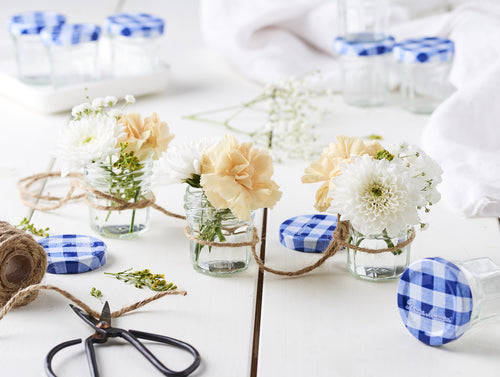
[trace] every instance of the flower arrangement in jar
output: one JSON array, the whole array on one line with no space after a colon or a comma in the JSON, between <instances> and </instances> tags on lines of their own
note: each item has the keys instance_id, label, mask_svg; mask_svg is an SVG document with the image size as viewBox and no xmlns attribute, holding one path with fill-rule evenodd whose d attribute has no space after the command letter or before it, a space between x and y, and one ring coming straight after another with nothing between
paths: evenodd
<instances>
[{"instance_id":1,"label":"flower arrangement in jar","mask_svg":"<svg viewBox=\"0 0 500 377\"><path fill-rule=\"evenodd\" d=\"M211 275L227 275L247 269L250 259L250 251L255 230L252 223L253 211L262 208L272 208L282 196L279 186L271 179L273 172L272 158L267 151L254 147L251 142L240 143L232 135L226 135L223 140L217 141L207 139L179 146L172 146L162 160L168 173L174 182L187 183L184 205L190 239L190 251L192 264L196 271Z\"/></svg>"},{"instance_id":2,"label":"flower arrangement in jar","mask_svg":"<svg viewBox=\"0 0 500 377\"><path fill-rule=\"evenodd\" d=\"M84 170L88 194L87 198L91 228L103 236L115 238L131 238L149 229L149 207L152 198L151 183L153 160L157 160L166 150L174 135L170 133L167 123L160 120L156 112L145 118L136 112L124 113L125 108L136 101L132 95L127 95L122 101L112 96L100 98L75 106L72 111L73 119L63 128L58 141L58 157L61 161L63 177L71 171ZM122 102L121 108L116 107Z\"/></svg>"},{"instance_id":3,"label":"flower arrangement in jar","mask_svg":"<svg viewBox=\"0 0 500 377\"><path fill-rule=\"evenodd\" d=\"M367 142L355 137L337 136L337 143L332 143L324 149L318 160L312 162L306 169L302 181L306 183L323 182L316 194L315 208L337 214L350 223L349 244L368 249L394 248L409 239L413 231L413 226L426 227L420 217L422 212L429 212L431 206L440 200L440 195L435 186L441 181L442 169L417 146L402 144L385 149L378 141ZM391 279L400 276L409 263L410 257L410 245L389 252L377 253L359 251L347 248L348 258L348 268L358 279L377 280Z\"/></svg>"}]
</instances>

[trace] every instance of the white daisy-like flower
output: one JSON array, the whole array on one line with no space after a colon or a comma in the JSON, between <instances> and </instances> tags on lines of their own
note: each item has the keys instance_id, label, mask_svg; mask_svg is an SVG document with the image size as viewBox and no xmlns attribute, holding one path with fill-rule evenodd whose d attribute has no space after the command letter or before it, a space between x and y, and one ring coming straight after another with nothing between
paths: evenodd
<instances>
[{"instance_id":1,"label":"white daisy-like flower","mask_svg":"<svg viewBox=\"0 0 500 377\"><path fill-rule=\"evenodd\" d=\"M158 167L156 181L160 183L170 184L173 183L180 183L189 178L194 174L200 174L200 165L204 151L210 146L215 144L218 140L211 138L205 138L198 141L193 141L183 144L174 144L170 146L167 152L158 162Z\"/></svg>"},{"instance_id":2,"label":"white daisy-like flower","mask_svg":"<svg viewBox=\"0 0 500 377\"><path fill-rule=\"evenodd\" d=\"M132 104L136 102L136 100L134 96L129 94L127 96L126 94L124 98L127 104Z\"/></svg>"},{"instance_id":3,"label":"white daisy-like flower","mask_svg":"<svg viewBox=\"0 0 500 377\"><path fill-rule=\"evenodd\" d=\"M107 157L119 151L119 141L124 135L122 127L118 125L116 119L102 114L99 114L94 117L83 117L83 119L71 121L61 132L58 140L57 155L60 159L62 163L62 176L66 175L71 171L77 170L89 164L102 161Z\"/></svg>"},{"instance_id":4,"label":"white daisy-like flower","mask_svg":"<svg viewBox=\"0 0 500 377\"><path fill-rule=\"evenodd\" d=\"M390 161L386 159L376 160L366 155L353 158L351 163L344 163L341 167L342 174L332 180L336 188L329 193L333 199L331 207L327 212L340 213L343 220L349 220L355 229L365 235L382 233L385 229L390 237L394 237L406 229L408 225L417 225L420 221L417 208L422 199L419 182L411 176L411 171L399 160Z\"/></svg>"}]
</instances>

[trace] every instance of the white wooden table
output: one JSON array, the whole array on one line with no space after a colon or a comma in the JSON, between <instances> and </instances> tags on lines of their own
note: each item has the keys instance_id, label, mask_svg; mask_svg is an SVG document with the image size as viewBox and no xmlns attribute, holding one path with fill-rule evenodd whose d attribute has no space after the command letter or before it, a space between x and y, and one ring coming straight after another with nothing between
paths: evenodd
<instances>
[{"instance_id":1,"label":"white wooden table","mask_svg":"<svg viewBox=\"0 0 500 377\"><path fill-rule=\"evenodd\" d=\"M103 271L116 272L131 267L165 273L168 280L189 292L186 297L167 297L115 320L116 326L164 334L184 340L194 345L202 354L202 365L193 375L225 377L246 376L329 376L356 377L379 376L497 376L500 369L500 325L498 321L469 331L459 340L439 348L425 346L412 337L402 324L396 305L397 280L379 284L355 280L345 268L346 256L342 251L309 275L296 278L281 278L266 273L259 283L259 270L253 262L246 272L227 278L213 278L196 273L190 265L187 240L183 234L184 222L152 211L151 231L134 240L105 240L108 246L108 263L100 270L78 275L46 275L43 281L66 289L99 311L101 304L88 293L93 286L100 289L114 310L151 294L105 276ZM155 13L169 20L163 56L172 66L172 82L164 93L139 99L133 108L143 114L155 111L169 123L178 143L205 136L222 136L225 132L222 127L184 120L184 115L243 102L260 93L260 87L245 80L230 68L221 57L204 46L199 31L196 1L172 2L126 0L124 10ZM42 376L44 355L56 344L65 340L90 336L90 329L71 312L67 300L52 292L42 292L34 302L10 312L0 323L0 376ZM59 128L68 120L69 114L42 115L6 98L0 97L1 128L0 139L0 219L16 225L28 212L18 197L16 181L24 176L47 170ZM500 265L500 237L497 219L462 219L453 214L443 200L432 211L428 219L431 227L418 235L412 247L412 260L436 255L451 260L487 256ZM359 109L346 106L340 98L334 98L329 117L319 129L323 140L333 141L337 134L360 136L381 134L385 143L404 141L417 144L428 117L408 114L399 108L395 94L390 105L381 108ZM265 245L266 263L276 268L295 269L313 263L320 256L292 251L281 246L278 237L279 223L290 217L314 212L312 205L317 186L300 184L300 178L308 161L295 161L275 165L275 179L285 193L275 209L268 212L267 237ZM61 10L77 21L100 21L113 10L114 5L94 0L84 3L44 1L0 4L2 25L10 14L25 10L48 8ZM98 354L102 376L159 375L132 347L100 347ZM76 233L93 235L88 226L87 209L83 203L74 203L52 212L34 212L33 223L39 227L49 226L51 234ZM58 376L89 376L82 346L74 348L56 356L54 363ZM175 212L182 212L183 186L155 188L159 204ZM153 347L173 368L185 366L188 361L185 355ZM1 32L1 58L8 58L11 47L7 33Z\"/></svg>"}]
</instances>

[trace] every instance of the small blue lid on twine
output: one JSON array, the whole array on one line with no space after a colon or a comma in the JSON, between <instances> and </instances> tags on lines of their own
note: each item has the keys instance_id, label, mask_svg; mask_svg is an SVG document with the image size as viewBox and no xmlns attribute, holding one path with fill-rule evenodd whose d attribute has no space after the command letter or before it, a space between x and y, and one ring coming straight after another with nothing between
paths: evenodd
<instances>
[{"instance_id":1,"label":"small blue lid on twine","mask_svg":"<svg viewBox=\"0 0 500 377\"><path fill-rule=\"evenodd\" d=\"M11 17L8 24L8 30L13 35L35 35L40 33L43 28L65 24L67 18L63 15L52 11L32 11L18 14Z\"/></svg>"},{"instance_id":2,"label":"small blue lid on twine","mask_svg":"<svg viewBox=\"0 0 500 377\"><path fill-rule=\"evenodd\" d=\"M94 237L83 235L66 234L51 236L38 240L38 242L45 250L47 254L47 272L55 274L71 274L82 273L97 269L106 263L106 255L107 245L102 241Z\"/></svg>"},{"instance_id":3,"label":"small blue lid on twine","mask_svg":"<svg viewBox=\"0 0 500 377\"><path fill-rule=\"evenodd\" d=\"M381 55L386 54L391 52L395 43L395 39L391 36L382 36L376 37L363 33L359 33L355 34L351 34L347 36L342 36L336 37L333 44L333 48L336 53L340 55L354 56L363 57Z\"/></svg>"},{"instance_id":4,"label":"small blue lid on twine","mask_svg":"<svg viewBox=\"0 0 500 377\"><path fill-rule=\"evenodd\" d=\"M469 327L473 308L473 302L471 290L464 272L454 264L441 258L436 257L419 260L413 263L403 272L398 285L397 302L401 318L406 327L412 335L425 344L435 346L446 344L462 336Z\"/></svg>"},{"instance_id":5,"label":"small blue lid on twine","mask_svg":"<svg viewBox=\"0 0 500 377\"><path fill-rule=\"evenodd\" d=\"M98 41L101 34L101 27L93 24L65 24L43 29L40 34L41 42L48 46L63 46L76 45L85 43Z\"/></svg>"},{"instance_id":6,"label":"small blue lid on twine","mask_svg":"<svg viewBox=\"0 0 500 377\"><path fill-rule=\"evenodd\" d=\"M314 214L312 215L302 215L291 218L285 221L280 225L279 234L280 242L286 247L297 251L319 253L324 252L332 240L333 232L336 228L337 220L335 216L323 214Z\"/></svg>"},{"instance_id":7,"label":"small blue lid on twine","mask_svg":"<svg viewBox=\"0 0 500 377\"><path fill-rule=\"evenodd\" d=\"M138 37L156 37L161 36L164 32L165 22L162 18L149 14L142 13L138 14L122 13L123 14L118 14L107 17L105 29L111 36Z\"/></svg>"},{"instance_id":8,"label":"small blue lid on twine","mask_svg":"<svg viewBox=\"0 0 500 377\"><path fill-rule=\"evenodd\" d=\"M448 39L437 37L424 37L426 38L412 39L408 39L398 43L394 47L393 52L397 61L402 62L421 63L444 62L448 62L452 60L454 56L455 48L454 42Z\"/></svg>"}]
</instances>

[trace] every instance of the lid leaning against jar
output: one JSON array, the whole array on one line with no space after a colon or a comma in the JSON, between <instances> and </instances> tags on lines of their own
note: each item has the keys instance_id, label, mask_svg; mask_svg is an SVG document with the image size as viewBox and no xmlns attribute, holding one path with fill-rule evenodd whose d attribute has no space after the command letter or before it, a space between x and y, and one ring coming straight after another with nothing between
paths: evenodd
<instances>
[{"instance_id":1,"label":"lid leaning against jar","mask_svg":"<svg viewBox=\"0 0 500 377\"><path fill-rule=\"evenodd\" d=\"M424 37L426 38L414 39L410 39L397 43L394 47L393 52L396 60L400 62L420 63L447 62L453 60L455 48L454 43L452 40L436 37Z\"/></svg>"},{"instance_id":2,"label":"lid leaning against jar","mask_svg":"<svg viewBox=\"0 0 500 377\"><path fill-rule=\"evenodd\" d=\"M462 336L469 327L471 319L473 304L472 293L466 275L454 264L441 258L437 257L418 260L410 265L402 274L398 287L397 301L401 318L412 335L425 344L435 346L443 345Z\"/></svg>"},{"instance_id":3,"label":"lid leaning against jar","mask_svg":"<svg viewBox=\"0 0 500 377\"><path fill-rule=\"evenodd\" d=\"M313 215L304 215L293 217L284 221L280 226L279 233L280 242L286 247L297 251L321 253L325 251L332 240L333 234L336 228L337 220L335 216L323 214L315 214Z\"/></svg>"},{"instance_id":4,"label":"lid leaning against jar","mask_svg":"<svg viewBox=\"0 0 500 377\"><path fill-rule=\"evenodd\" d=\"M43 43L48 46L63 46L76 45L84 43L97 41L99 38L101 33L101 29L99 26L92 24L65 24L62 25L46 28L41 32L40 37Z\"/></svg>"},{"instance_id":5,"label":"lid leaning against jar","mask_svg":"<svg viewBox=\"0 0 500 377\"><path fill-rule=\"evenodd\" d=\"M165 25L165 21L161 18L148 14L135 14L124 13L115 15L107 17L105 28L109 35L113 36L136 37L145 37L145 38L161 36L164 32Z\"/></svg>"},{"instance_id":6,"label":"lid leaning against jar","mask_svg":"<svg viewBox=\"0 0 500 377\"><path fill-rule=\"evenodd\" d=\"M9 32L13 35L35 35L40 33L43 28L65 24L67 18L63 15L52 11L33 11L31 12L26 12L15 15L10 18L8 26Z\"/></svg>"},{"instance_id":7,"label":"lid leaning against jar","mask_svg":"<svg viewBox=\"0 0 500 377\"><path fill-rule=\"evenodd\" d=\"M364 57L367 56L383 55L392 51L395 41L392 36L387 36L383 39L371 41L364 38L362 32L357 39L351 35L347 37L336 37L333 44L334 51L339 55L356 56Z\"/></svg>"}]
</instances>

